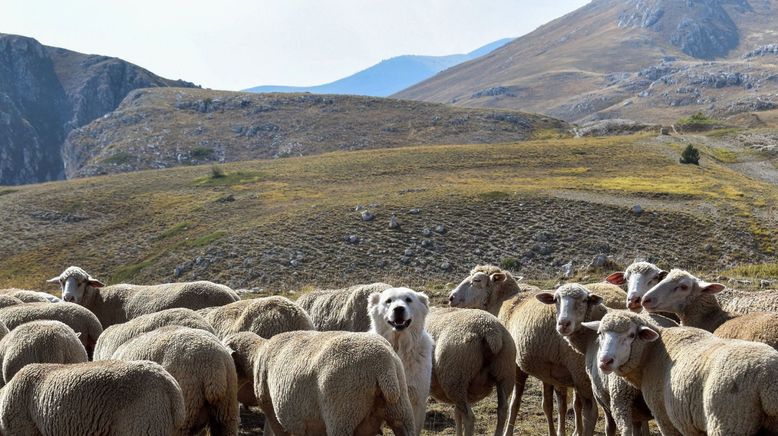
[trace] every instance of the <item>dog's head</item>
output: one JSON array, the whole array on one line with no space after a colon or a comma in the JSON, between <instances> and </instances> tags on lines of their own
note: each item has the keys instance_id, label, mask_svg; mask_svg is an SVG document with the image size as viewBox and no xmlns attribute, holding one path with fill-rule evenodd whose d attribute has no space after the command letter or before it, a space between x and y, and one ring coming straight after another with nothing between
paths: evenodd
<instances>
[{"instance_id":1,"label":"dog's head","mask_svg":"<svg viewBox=\"0 0 778 436\"><path fill-rule=\"evenodd\" d=\"M374 328L378 331L386 330L386 326L396 331L404 330L412 325L423 329L426 316L429 310L429 301L426 295L407 288L390 288L378 293L370 294L368 308Z\"/></svg>"}]
</instances>

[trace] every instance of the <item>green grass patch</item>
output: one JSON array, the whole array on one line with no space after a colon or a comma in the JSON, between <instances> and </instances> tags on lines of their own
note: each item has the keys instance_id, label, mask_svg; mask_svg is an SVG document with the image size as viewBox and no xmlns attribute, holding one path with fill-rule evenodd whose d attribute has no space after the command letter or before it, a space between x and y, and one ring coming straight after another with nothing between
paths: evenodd
<instances>
[{"instance_id":1,"label":"green grass patch","mask_svg":"<svg viewBox=\"0 0 778 436\"><path fill-rule=\"evenodd\" d=\"M500 191L491 191L478 194L478 197L484 200L492 201L499 200L504 200L509 198L510 194Z\"/></svg>"},{"instance_id":2,"label":"green grass patch","mask_svg":"<svg viewBox=\"0 0 778 436\"><path fill-rule=\"evenodd\" d=\"M201 236L191 241L186 244L190 247L203 247L208 245L226 235L227 233L223 231L217 231Z\"/></svg>"},{"instance_id":3,"label":"green grass patch","mask_svg":"<svg viewBox=\"0 0 778 436\"><path fill-rule=\"evenodd\" d=\"M103 160L103 164L109 164L118 165L127 164L131 162L135 157L131 154L127 152L121 151L114 154Z\"/></svg>"},{"instance_id":4,"label":"green grass patch","mask_svg":"<svg viewBox=\"0 0 778 436\"><path fill-rule=\"evenodd\" d=\"M737 153L731 150L719 147L701 146L702 151L721 163L738 163L738 157Z\"/></svg>"},{"instance_id":5,"label":"green grass patch","mask_svg":"<svg viewBox=\"0 0 778 436\"><path fill-rule=\"evenodd\" d=\"M717 138L734 135L742 132L744 130L741 128L721 128L719 129L715 129L711 131L706 133L705 136Z\"/></svg>"},{"instance_id":6,"label":"green grass patch","mask_svg":"<svg viewBox=\"0 0 778 436\"><path fill-rule=\"evenodd\" d=\"M186 222L182 222L164 231L160 234L151 239L157 241L166 239L175 236L184 232L190 227L190 223Z\"/></svg>"},{"instance_id":7,"label":"green grass patch","mask_svg":"<svg viewBox=\"0 0 778 436\"><path fill-rule=\"evenodd\" d=\"M500 260L500 267L503 269L513 271L518 271L521 265L520 261L516 258L512 257L507 257Z\"/></svg>"},{"instance_id":8,"label":"green grass patch","mask_svg":"<svg viewBox=\"0 0 778 436\"><path fill-rule=\"evenodd\" d=\"M155 258L150 258L139 263L126 265L120 267L116 269L115 273L112 275L110 283L126 283L128 282L143 269L153 264Z\"/></svg>"},{"instance_id":9,"label":"green grass patch","mask_svg":"<svg viewBox=\"0 0 778 436\"><path fill-rule=\"evenodd\" d=\"M690 116L679 119L676 123L676 127L684 131L690 132L701 131L706 131L723 128L723 123L720 121L707 116L703 112L698 112Z\"/></svg>"},{"instance_id":10,"label":"green grass patch","mask_svg":"<svg viewBox=\"0 0 778 436\"><path fill-rule=\"evenodd\" d=\"M725 275L758 279L778 279L778 263L765 263L761 264L741 265L725 271L722 273Z\"/></svg>"}]
</instances>

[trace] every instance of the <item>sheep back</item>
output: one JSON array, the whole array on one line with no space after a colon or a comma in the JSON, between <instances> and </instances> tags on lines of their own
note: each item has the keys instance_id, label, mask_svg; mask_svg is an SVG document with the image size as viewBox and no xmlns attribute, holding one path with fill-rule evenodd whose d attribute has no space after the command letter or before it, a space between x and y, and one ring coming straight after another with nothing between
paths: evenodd
<instances>
[{"instance_id":1,"label":"sheep back","mask_svg":"<svg viewBox=\"0 0 778 436\"><path fill-rule=\"evenodd\" d=\"M242 300L216 308L205 315L205 319L213 326L217 336L222 339L228 335L244 331L250 331L264 338L269 338L280 333L297 330L313 330L313 324L307 313L298 305L286 298L278 296Z\"/></svg>"},{"instance_id":2,"label":"sheep back","mask_svg":"<svg viewBox=\"0 0 778 436\"><path fill-rule=\"evenodd\" d=\"M68 434L72 435L105 434L108 428L115 435L134 435L167 436L177 433L184 420L184 406L182 393L176 381L158 364L146 361L135 362L105 361L66 365L58 364L31 364L22 369L0 393L0 433L11 435L39 435ZM101 413L89 413L98 407Z\"/></svg>"},{"instance_id":3,"label":"sheep back","mask_svg":"<svg viewBox=\"0 0 778 436\"><path fill-rule=\"evenodd\" d=\"M286 432L305 435L306 431L318 434L353 434L358 427L361 434L377 434L384 418L396 434L412 434L414 430L413 413L408 395L402 363L385 339L366 333L297 331L279 334L263 342L259 349L254 368L255 394L261 407L267 416L272 413Z\"/></svg>"},{"instance_id":4,"label":"sheep back","mask_svg":"<svg viewBox=\"0 0 778 436\"><path fill-rule=\"evenodd\" d=\"M310 316L317 331L342 331L365 332L370 330L371 324L367 309L368 297L371 293L381 292L393 286L385 283L374 283L351 286L343 289L319 290L307 293L299 297L297 302Z\"/></svg>"},{"instance_id":5,"label":"sheep back","mask_svg":"<svg viewBox=\"0 0 778 436\"><path fill-rule=\"evenodd\" d=\"M496 383L507 381L512 385L515 378L516 347L510 334L496 317L482 310L474 309L434 308L427 318L427 330L435 341L431 394L438 400L454 404L460 402L473 403L479 401L489 395Z\"/></svg>"},{"instance_id":6,"label":"sheep back","mask_svg":"<svg viewBox=\"0 0 778 436\"><path fill-rule=\"evenodd\" d=\"M45 303L49 303L58 300L58 298L47 293L36 291L14 288L10 288L8 289L0 290L0 295L6 295L14 297L25 303L34 303L38 302Z\"/></svg>"},{"instance_id":7,"label":"sheep back","mask_svg":"<svg viewBox=\"0 0 778 436\"><path fill-rule=\"evenodd\" d=\"M53 320L60 321L72 328L75 332L80 333L80 340L87 352L91 356L98 338L102 332L102 326L96 316L86 308L73 303L61 303L53 304L48 303L30 303L12 306L0 309L0 320L11 330L24 323L37 320Z\"/></svg>"},{"instance_id":8,"label":"sheep back","mask_svg":"<svg viewBox=\"0 0 778 436\"><path fill-rule=\"evenodd\" d=\"M112 354L124 343L142 334L162 327L175 325L203 330L214 334L214 329L199 313L187 308L173 308L137 317L127 322L113 325L104 330L96 342L94 353L94 360L101 360L110 359Z\"/></svg>"},{"instance_id":9,"label":"sheep back","mask_svg":"<svg viewBox=\"0 0 778 436\"><path fill-rule=\"evenodd\" d=\"M237 395L237 380L236 371L230 351L211 333L202 330L179 326L167 326L140 335L121 345L112 355L112 359L131 361L138 360L149 360L159 363L175 378L182 390L186 407L187 418L183 427L187 433L195 434L210 423L211 433L237 435L239 415Z\"/></svg>"},{"instance_id":10,"label":"sheep back","mask_svg":"<svg viewBox=\"0 0 778 436\"><path fill-rule=\"evenodd\" d=\"M17 327L0 341L0 359L2 371L2 384L8 383L19 370L28 364L35 363L82 363L88 360L87 353L74 330L62 322L45 320L28 322Z\"/></svg>"},{"instance_id":11,"label":"sheep back","mask_svg":"<svg viewBox=\"0 0 778 436\"><path fill-rule=\"evenodd\" d=\"M23 304L25 303L21 300L13 296L5 294L0 294L0 308L3 308L16 305Z\"/></svg>"}]
</instances>

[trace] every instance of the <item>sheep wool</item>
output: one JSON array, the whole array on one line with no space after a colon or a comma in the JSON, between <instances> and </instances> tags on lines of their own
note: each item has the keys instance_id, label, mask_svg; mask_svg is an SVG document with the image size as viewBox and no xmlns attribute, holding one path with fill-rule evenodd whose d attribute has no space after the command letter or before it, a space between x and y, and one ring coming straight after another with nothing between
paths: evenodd
<instances>
[{"instance_id":1,"label":"sheep wool","mask_svg":"<svg viewBox=\"0 0 778 436\"><path fill-rule=\"evenodd\" d=\"M246 331L251 331L264 338L269 338L280 333L297 330L313 330L313 324L310 318L303 308L286 298L277 296L243 300L208 310L204 317L213 327L218 337L223 338L230 334Z\"/></svg>"},{"instance_id":2,"label":"sheep wool","mask_svg":"<svg viewBox=\"0 0 778 436\"><path fill-rule=\"evenodd\" d=\"M87 352L73 329L59 321L32 321L19 326L0 340L0 366L2 373L1 387L8 383L19 370L30 363L82 363L88 361Z\"/></svg>"},{"instance_id":3,"label":"sheep wool","mask_svg":"<svg viewBox=\"0 0 778 436\"><path fill-rule=\"evenodd\" d=\"M752 435L761 432L772 434L778 431L778 372L778 352L767 345L752 342L719 338L701 329L685 327L663 328L647 317L625 311L609 312L599 321L584 323L585 327L596 330L603 339L600 343L598 354L600 366L621 376L640 389L663 434L670 435L692 434L725 435Z\"/></svg>"},{"instance_id":4,"label":"sheep wool","mask_svg":"<svg viewBox=\"0 0 778 436\"><path fill-rule=\"evenodd\" d=\"M223 342L234 351L233 358L243 362L241 366L253 362L252 380L256 401L265 414L269 425L276 434L320 434L372 436L379 433L384 420L396 435L408 436L414 434L413 412L407 392L403 365L386 340L376 335L365 333L337 332L295 331L280 334L266 340L248 331L228 336Z\"/></svg>"},{"instance_id":5,"label":"sheep wool","mask_svg":"<svg viewBox=\"0 0 778 436\"><path fill-rule=\"evenodd\" d=\"M61 287L63 300L81 305L89 309L98 317L104 328L118 323L122 323L139 316L171 308L181 307L197 310L207 307L224 305L240 300L236 292L226 286L206 281L161 284L146 286L127 284L119 284L105 287L100 281L93 278L81 268L72 266L63 271L60 275L49 280L50 283L58 283Z\"/></svg>"},{"instance_id":6,"label":"sheep wool","mask_svg":"<svg viewBox=\"0 0 778 436\"><path fill-rule=\"evenodd\" d=\"M105 434L110 428L110 434L120 436L144 435L149 436L166 436L177 434L184 421L184 404L181 390L175 380L157 363L145 361L137 362L104 361L64 365L60 364L30 364L23 368L0 392L0 433L17 436L50 435L86 435Z\"/></svg>"},{"instance_id":7,"label":"sheep wool","mask_svg":"<svg viewBox=\"0 0 778 436\"><path fill-rule=\"evenodd\" d=\"M145 333L127 342L118 348L110 358L127 361L148 360L161 364L177 381L183 394L186 411L186 418L182 428L186 434L197 434L207 426L211 434L222 435L238 435L239 409L237 395L237 379L235 367L229 350L212 334L206 331L178 326L167 326Z\"/></svg>"},{"instance_id":8,"label":"sheep wool","mask_svg":"<svg viewBox=\"0 0 778 436\"><path fill-rule=\"evenodd\" d=\"M348 288L328 290L318 290L304 294L298 298L297 303L310 315L315 329L319 331L341 331L366 332L371 328L370 319L367 312L368 300L369 295L376 292L381 292L393 286L385 283L373 283L352 286Z\"/></svg>"},{"instance_id":9,"label":"sheep wool","mask_svg":"<svg viewBox=\"0 0 778 436\"><path fill-rule=\"evenodd\" d=\"M72 328L75 332L80 334L79 339L86 349L89 356L91 356L98 338L102 332L102 327L96 316L88 309L72 303L60 303L54 304L47 302L45 303L29 303L11 306L0 309L0 320L11 330L24 323L37 320L54 320L62 322Z\"/></svg>"},{"instance_id":10,"label":"sheep wool","mask_svg":"<svg viewBox=\"0 0 778 436\"><path fill-rule=\"evenodd\" d=\"M497 424L494 435L503 435L508 414L509 396L515 383L516 368L515 370L516 347L510 334L495 316L479 309L432 308L427 319L427 329L435 342L431 388L431 395L438 400L455 406L456 433L470 436L474 434L475 419L471 405L487 397L496 387L498 404L497 409Z\"/></svg>"},{"instance_id":11,"label":"sheep wool","mask_svg":"<svg viewBox=\"0 0 778 436\"><path fill-rule=\"evenodd\" d=\"M113 325L104 330L96 342L94 353L94 360L102 360L109 359L116 349L128 341L140 335L162 327L171 326L180 326L203 330L213 334L215 329L198 313L188 308L173 308L137 317L127 322Z\"/></svg>"}]
</instances>

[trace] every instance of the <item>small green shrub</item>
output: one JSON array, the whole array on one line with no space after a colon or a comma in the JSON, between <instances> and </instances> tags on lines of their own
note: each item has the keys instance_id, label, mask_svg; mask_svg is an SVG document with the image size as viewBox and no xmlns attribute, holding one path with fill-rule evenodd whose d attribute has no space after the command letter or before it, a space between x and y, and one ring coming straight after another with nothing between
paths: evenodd
<instances>
[{"instance_id":1,"label":"small green shrub","mask_svg":"<svg viewBox=\"0 0 778 436\"><path fill-rule=\"evenodd\" d=\"M213 149L206 147L197 147L192 149L190 153L190 157L197 159L204 159L209 158L213 155L214 151Z\"/></svg>"},{"instance_id":2,"label":"small green shrub","mask_svg":"<svg viewBox=\"0 0 778 436\"><path fill-rule=\"evenodd\" d=\"M681 154L680 163L685 164L690 164L699 165L700 154L698 149L693 146L692 144L688 144Z\"/></svg>"},{"instance_id":3,"label":"small green shrub","mask_svg":"<svg viewBox=\"0 0 778 436\"><path fill-rule=\"evenodd\" d=\"M513 257L507 257L500 260L500 266L502 269L515 271L519 269L520 265L521 265L519 260Z\"/></svg>"},{"instance_id":4,"label":"small green shrub","mask_svg":"<svg viewBox=\"0 0 778 436\"><path fill-rule=\"evenodd\" d=\"M211 179L220 179L226 177L227 175L224 169L220 166L216 164L215 164L211 166Z\"/></svg>"}]
</instances>

